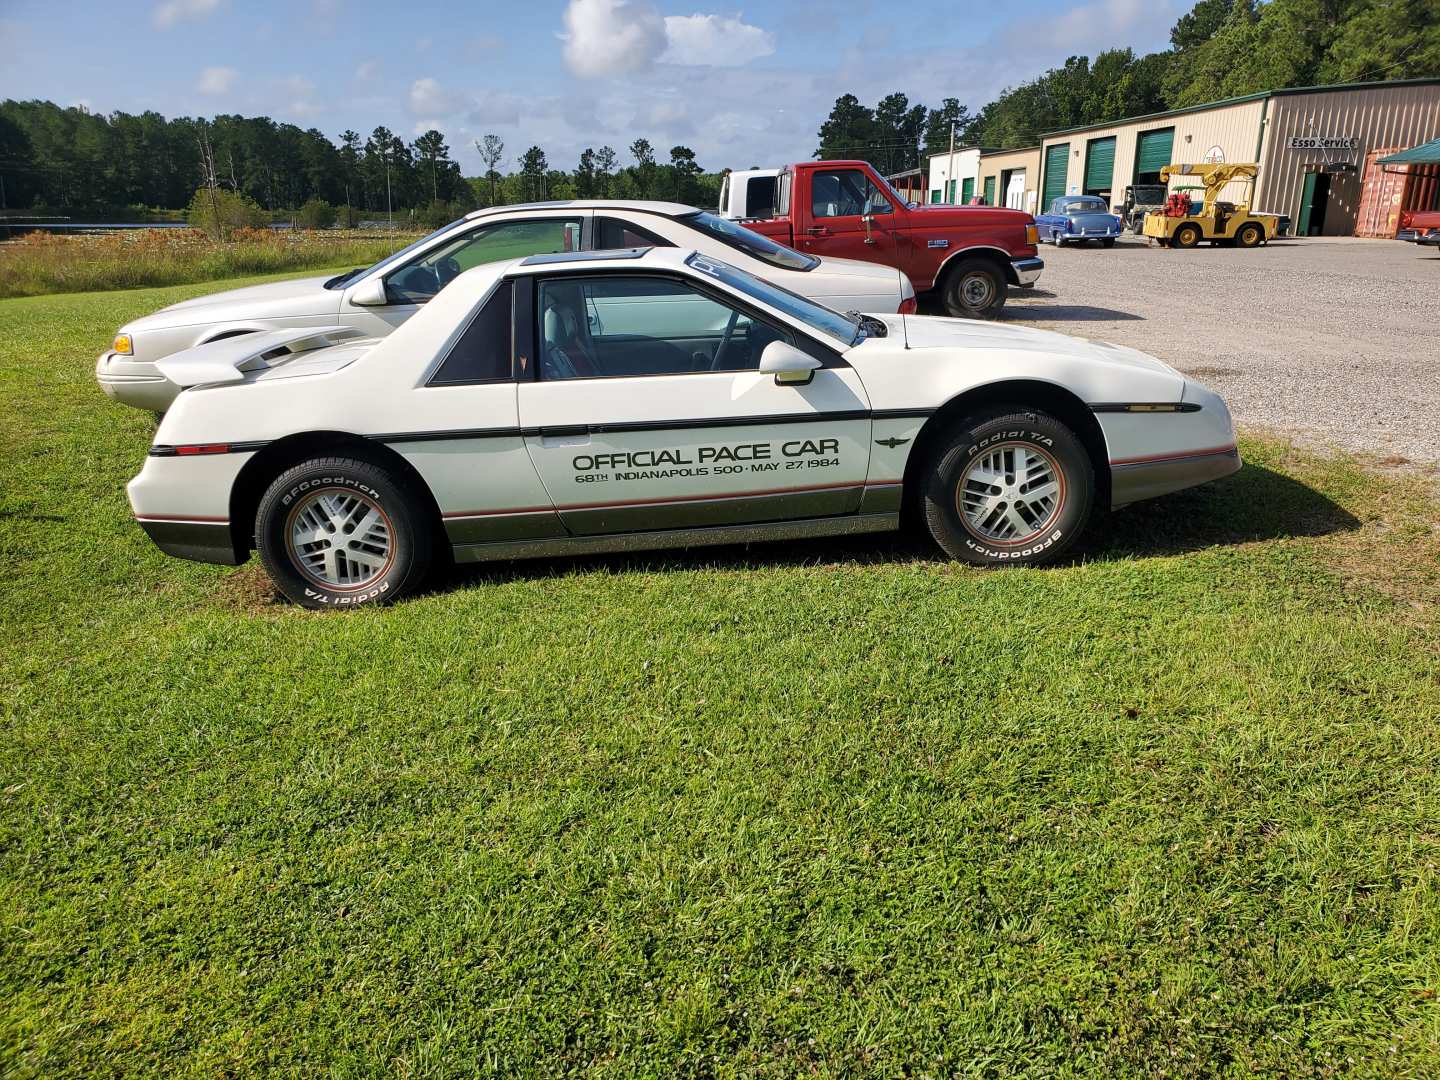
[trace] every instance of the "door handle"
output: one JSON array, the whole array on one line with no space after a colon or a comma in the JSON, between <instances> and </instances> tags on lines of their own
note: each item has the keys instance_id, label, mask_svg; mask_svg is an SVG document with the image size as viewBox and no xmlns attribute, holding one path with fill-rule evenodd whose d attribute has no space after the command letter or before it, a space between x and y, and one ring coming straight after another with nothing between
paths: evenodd
<instances>
[{"instance_id":1,"label":"door handle","mask_svg":"<svg viewBox=\"0 0 1440 1080\"><path fill-rule=\"evenodd\" d=\"M811 226L805 230L806 235L813 236L827 236L831 234L827 227L820 226Z\"/></svg>"},{"instance_id":2,"label":"door handle","mask_svg":"<svg viewBox=\"0 0 1440 1080\"><path fill-rule=\"evenodd\" d=\"M588 425L564 425L562 426L543 426L538 429L541 440L541 445L546 448L567 446L584 445L590 442Z\"/></svg>"}]
</instances>

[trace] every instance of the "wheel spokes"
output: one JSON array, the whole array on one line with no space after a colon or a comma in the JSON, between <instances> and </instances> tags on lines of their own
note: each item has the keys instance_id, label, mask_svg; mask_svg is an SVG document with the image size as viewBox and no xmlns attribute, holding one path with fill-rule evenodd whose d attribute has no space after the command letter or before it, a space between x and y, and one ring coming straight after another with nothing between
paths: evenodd
<instances>
[{"instance_id":1,"label":"wheel spokes","mask_svg":"<svg viewBox=\"0 0 1440 1080\"><path fill-rule=\"evenodd\" d=\"M1057 464L1049 455L1029 445L1014 443L993 448L972 463L963 475L957 489L957 500L961 514L972 531L983 538L1001 542L1020 542L1042 530L1057 512L1063 490Z\"/></svg>"},{"instance_id":2,"label":"wheel spokes","mask_svg":"<svg viewBox=\"0 0 1440 1080\"><path fill-rule=\"evenodd\" d=\"M325 585L338 588L359 588L381 575L391 562L392 540L388 519L379 506L367 497L348 492L325 491L310 495L291 513L287 542L294 563L304 574Z\"/></svg>"}]
</instances>

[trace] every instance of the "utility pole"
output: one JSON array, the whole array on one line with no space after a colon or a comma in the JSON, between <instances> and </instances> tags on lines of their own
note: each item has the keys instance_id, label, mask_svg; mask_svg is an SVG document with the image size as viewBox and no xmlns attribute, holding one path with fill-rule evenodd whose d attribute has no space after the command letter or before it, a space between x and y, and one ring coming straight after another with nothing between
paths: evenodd
<instances>
[{"instance_id":1,"label":"utility pole","mask_svg":"<svg viewBox=\"0 0 1440 1080\"><path fill-rule=\"evenodd\" d=\"M392 234L394 230L393 213L391 198L390 159L390 150L387 149L384 155L386 170L387 212L387 216L389 220L389 229Z\"/></svg>"},{"instance_id":2,"label":"utility pole","mask_svg":"<svg viewBox=\"0 0 1440 1080\"><path fill-rule=\"evenodd\" d=\"M949 188L947 201L953 204L955 193L958 187L954 179L955 161L955 124L952 120L950 131L949 159L946 182Z\"/></svg>"}]
</instances>

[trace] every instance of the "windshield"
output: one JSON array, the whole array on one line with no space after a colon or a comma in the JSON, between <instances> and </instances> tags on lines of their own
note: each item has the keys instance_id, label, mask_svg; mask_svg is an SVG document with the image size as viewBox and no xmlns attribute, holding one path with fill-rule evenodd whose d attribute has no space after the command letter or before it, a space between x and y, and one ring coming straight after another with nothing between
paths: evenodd
<instances>
[{"instance_id":1,"label":"windshield","mask_svg":"<svg viewBox=\"0 0 1440 1080\"><path fill-rule=\"evenodd\" d=\"M1091 199L1079 199L1070 201L1063 206L1061 212L1067 215L1102 213L1108 213L1108 207L1102 199L1095 198Z\"/></svg>"},{"instance_id":2,"label":"windshield","mask_svg":"<svg viewBox=\"0 0 1440 1080\"><path fill-rule=\"evenodd\" d=\"M390 255L369 267L346 274L326 282L325 287L330 289L339 288L354 279L389 266L453 228L465 220L463 218L448 224L398 250Z\"/></svg>"},{"instance_id":3,"label":"windshield","mask_svg":"<svg viewBox=\"0 0 1440 1080\"><path fill-rule=\"evenodd\" d=\"M864 332L856 322L811 300L717 260L696 252L687 257L687 265L767 305L795 318L815 330L838 340L847 347L864 337Z\"/></svg>"},{"instance_id":4,"label":"windshield","mask_svg":"<svg viewBox=\"0 0 1440 1080\"><path fill-rule=\"evenodd\" d=\"M744 253L778 268L803 272L811 270L820 264L820 260L779 244L771 239L728 220L706 212L699 212L680 216L676 220Z\"/></svg>"},{"instance_id":5,"label":"windshield","mask_svg":"<svg viewBox=\"0 0 1440 1080\"><path fill-rule=\"evenodd\" d=\"M916 203L907 199L897 191L887 178L880 177L880 184L887 190L894 201L911 209L916 209Z\"/></svg>"}]
</instances>

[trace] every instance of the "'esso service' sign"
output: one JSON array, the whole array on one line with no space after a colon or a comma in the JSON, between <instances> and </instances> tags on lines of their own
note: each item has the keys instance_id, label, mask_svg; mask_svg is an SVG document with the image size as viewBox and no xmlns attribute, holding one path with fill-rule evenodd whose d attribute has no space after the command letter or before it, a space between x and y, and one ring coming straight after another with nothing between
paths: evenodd
<instances>
[{"instance_id":1,"label":"'esso service' sign","mask_svg":"<svg viewBox=\"0 0 1440 1080\"><path fill-rule=\"evenodd\" d=\"M1290 150L1353 150L1358 148L1359 138L1346 136L1291 136L1287 145Z\"/></svg>"}]
</instances>

